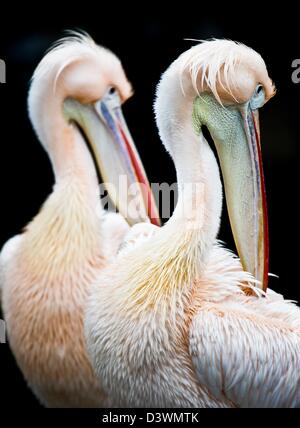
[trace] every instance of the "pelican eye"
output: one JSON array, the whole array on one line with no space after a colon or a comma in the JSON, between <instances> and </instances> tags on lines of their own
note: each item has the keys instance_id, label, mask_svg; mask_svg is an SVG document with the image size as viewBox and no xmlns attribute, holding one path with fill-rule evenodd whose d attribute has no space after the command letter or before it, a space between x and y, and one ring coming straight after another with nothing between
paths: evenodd
<instances>
[{"instance_id":1,"label":"pelican eye","mask_svg":"<svg viewBox=\"0 0 300 428\"><path fill-rule=\"evenodd\" d=\"M256 89L256 93L258 96L263 89L263 86L260 84L259 84Z\"/></svg>"},{"instance_id":2,"label":"pelican eye","mask_svg":"<svg viewBox=\"0 0 300 428\"><path fill-rule=\"evenodd\" d=\"M113 87L110 87L108 91L109 96L110 95L114 95L116 91L117 90Z\"/></svg>"},{"instance_id":3,"label":"pelican eye","mask_svg":"<svg viewBox=\"0 0 300 428\"><path fill-rule=\"evenodd\" d=\"M256 87L254 92L250 100L250 104L252 109L254 110L259 108L263 106L265 102L265 92L264 88L262 84L258 84Z\"/></svg>"}]
</instances>

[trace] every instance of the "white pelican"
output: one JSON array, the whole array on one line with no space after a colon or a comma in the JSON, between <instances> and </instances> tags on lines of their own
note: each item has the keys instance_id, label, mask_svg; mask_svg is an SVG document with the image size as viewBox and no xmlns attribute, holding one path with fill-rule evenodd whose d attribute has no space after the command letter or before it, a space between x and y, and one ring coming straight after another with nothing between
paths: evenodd
<instances>
[{"instance_id":1,"label":"white pelican","mask_svg":"<svg viewBox=\"0 0 300 428\"><path fill-rule=\"evenodd\" d=\"M267 230L258 123L258 110L275 92L263 60L259 54L244 45L225 40L213 40L196 45L179 57L162 76L157 92L155 108L157 122L162 142L170 153L176 166L179 190L178 203L173 215L167 224L144 242L134 245L116 259L115 264L100 273L88 299L85 327L88 348L96 374L108 393L122 406L169 407L295 407L300 405L300 312L298 307L269 289L266 293L254 285L261 281L261 288L266 288L267 268ZM242 264L231 252L221 247L216 239L220 221L222 192L217 162L202 132L203 125L208 128L216 146L224 179L229 214ZM187 218L184 214L184 206L193 207Z\"/></svg>"},{"instance_id":2,"label":"white pelican","mask_svg":"<svg viewBox=\"0 0 300 428\"><path fill-rule=\"evenodd\" d=\"M131 94L131 88L118 58L111 52L97 45L87 36L77 34L59 41L56 45L42 60L35 72L30 89L28 103L30 119L41 143L49 154L55 174L55 186L40 212L27 226L24 232L6 243L1 254L1 275L2 301L10 345L18 364L31 388L42 403L50 407L95 407L112 405L112 401L107 397L96 380L85 347L83 331L83 311L89 286L94 280L98 271L109 264L130 227L120 214L105 214L99 200L99 186L95 166L85 140L89 143L104 180L114 185L118 185L118 177L120 173L128 175L128 185L136 181L148 184L144 171L123 119L120 106ZM141 192L136 199L140 207L140 217L129 218L129 222L147 220L145 197L152 197ZM111 194L121 212L126 209L125 205L118 201L116 193Z\"/></svg>"}]
</instances>

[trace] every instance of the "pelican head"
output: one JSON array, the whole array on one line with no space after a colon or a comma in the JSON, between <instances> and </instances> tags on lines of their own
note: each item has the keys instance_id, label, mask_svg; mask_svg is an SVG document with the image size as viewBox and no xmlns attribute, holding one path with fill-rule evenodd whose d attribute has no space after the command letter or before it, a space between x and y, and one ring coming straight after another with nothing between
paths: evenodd
<instances>
[{"instance_id":1,"label":"pelican head","mask_svg":"<svg viewBox=\"0 0 300 428\"><path fill-rule=\"evenodd\" d=\"M169 79L163 77L158 90L158 99L162 87L174 76L178 79L181 95L191 107L187 114L182 108L183 103L179 103L181 117L188 114L188 121L192 121L194 132L203 137L202 128L206 126L216 146L223 177L227 205L235 242L244 269L254 275L265 290L267 286L268 272L268 230L266 201L260 142L258 111L274 94L275 90L262 58L258 53L242 44L227 40L211 40L199 44L182 54L165 73ZM167 147L173 157L176 158L176 147ZM161 112L161 101L158 100L157 111Z\"/></svg>"},{"instance_id":2,"label":"pelican head","mask_svg":"<svg viewBox=\"0 0 300 428\"><path fill-rule=\"evenodd\" d=\"M42 60L34 73L28 99L29 112L31 120L39 138L54 163L65 166L67 162L66 155L67 151L62 152L59 145L64 145L65 149L75 143L70 136L75 129L82 136L89 147L95 161L96 166L104 182L109 184L108 192L110 197L118 209L131 224L140 221L148 221L150 210L156 209L145 172L122 114L121 106L132 94L132 88L126 76L119 59L109 50L97 45L88 35L79 33L72 33L70 37L63 38L57 42ZM130 193L130 186L134 183L138 202L144 201L129 214L127 208L128 203L126 194L119 195L119 178L122 175L126 176L126 184ZM153 218L159 216L155 214Z\"/></svg>"}]
</instances>

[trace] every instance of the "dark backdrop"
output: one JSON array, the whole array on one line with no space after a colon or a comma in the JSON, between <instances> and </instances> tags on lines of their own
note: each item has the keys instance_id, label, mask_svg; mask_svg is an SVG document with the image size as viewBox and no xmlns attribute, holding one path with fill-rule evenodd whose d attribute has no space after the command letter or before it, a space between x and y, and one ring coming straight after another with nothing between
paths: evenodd
<instances>
[{"instance_id":1,"label":"dark backdrop","mask_svg":"<svg viewBox=\"0 0 300 428\"><path fill-rule=\"evenodd\" d=\"M203 39L211 37L234 39L245 43L261 53L278 90L277 95L261 110L261 129L269 211L270 231L270 271L279 275L280 279L270 279L270 286L290 299L300 300L298 280L297 244L299 239L297 201L298 197L299 171L297 148L299 141L300 119L299 112L300 84L294 84L291 79L293 59L300 58L299 41L296 18L288 5L282 10L271 9L265 14L253 4L241 3L223 11L216 5L205 11L200 3L190 2L170 5L163 13L162 8L164 2L121 9L118 4L112 2L104 8L101 2L77 6L74 1L64 13L62 5L46 4L35 8L15 6L15 10L1 11L0 56L7 63L7 83L0 85L1 173L2 196L1 201L1 245L9 238L19 232L36 213L51 190L53 179L51 168L46 154L36 139L27 116L26 100L30 76L50 44L63 35L63 29L84 29L99 43L113 50L122 60L125 70L135 89L135 95L124 107L124 112L151 181L174 183L175 171L171 160L164 150L158 138L152 110L155 86L161 74L180 53L191 46L191 42L182 40L189 37ZM1 404L35 407L38 403L26 386L10 352L8 345L0 345L0 376ZM225 208L219 237L225 241L228 247L235 249Z\"/></svg>"}]
</instances>

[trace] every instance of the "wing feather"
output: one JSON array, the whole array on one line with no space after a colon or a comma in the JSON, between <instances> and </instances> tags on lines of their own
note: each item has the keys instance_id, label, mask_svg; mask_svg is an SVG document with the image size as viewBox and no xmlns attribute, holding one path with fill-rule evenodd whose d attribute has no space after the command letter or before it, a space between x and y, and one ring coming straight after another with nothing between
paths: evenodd
<instances>
[{"instance_id":1,"label":"wing feather","mask_svg":"<svg viewBox=\"0 0 300 428\"><path fill-rule=\"evenodd\" d=\"M280 320L241 312L214 307L199 310L192 321L190 336L190 352L199 379L217 399L229 399L240 407L300 407L300 311L295 311L295 307L289 304L298 318L293 324L284 322Z\"/></svg>"}]
</instances>

